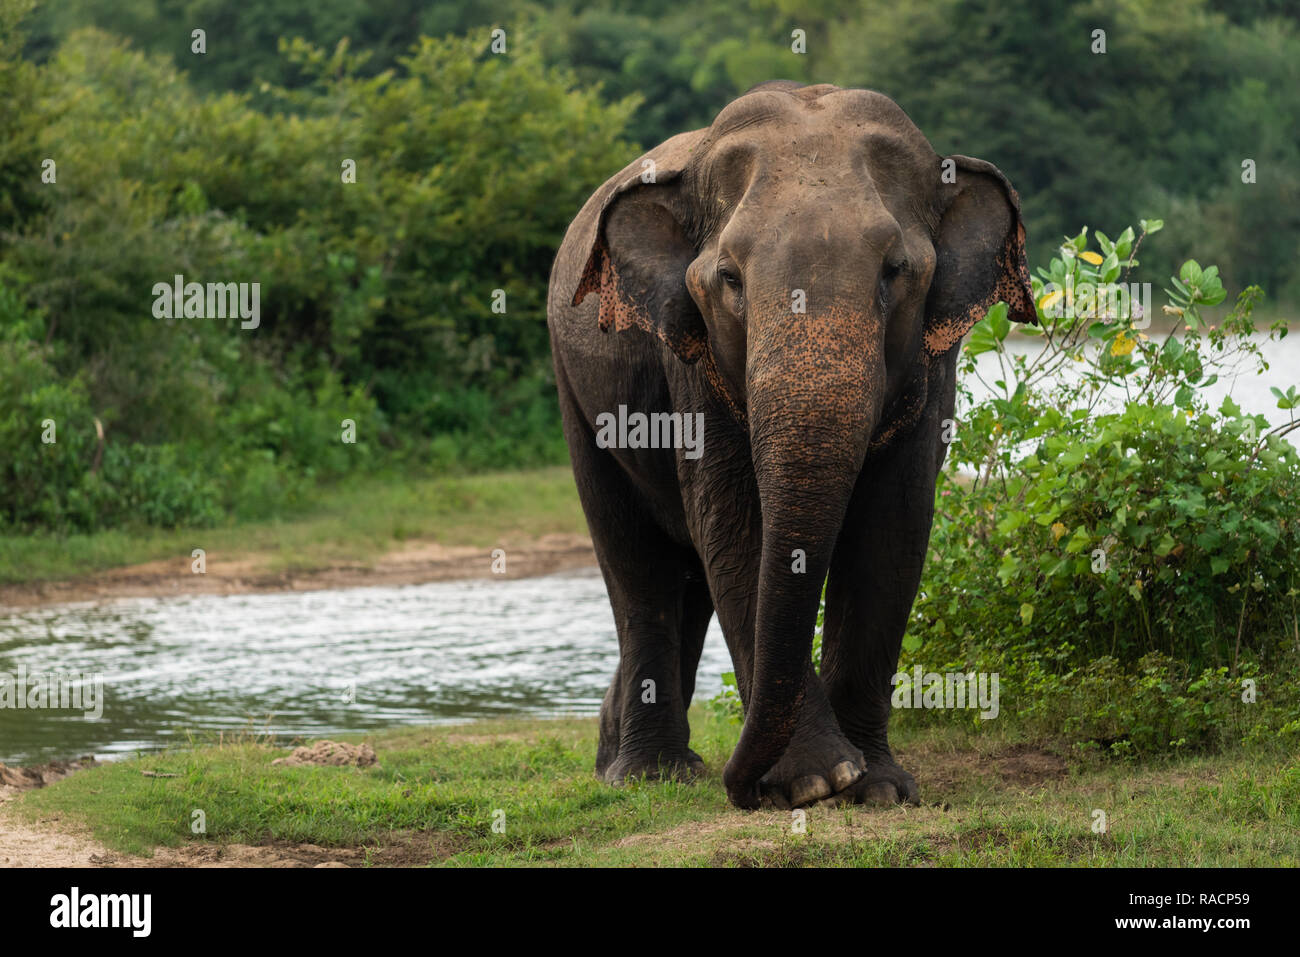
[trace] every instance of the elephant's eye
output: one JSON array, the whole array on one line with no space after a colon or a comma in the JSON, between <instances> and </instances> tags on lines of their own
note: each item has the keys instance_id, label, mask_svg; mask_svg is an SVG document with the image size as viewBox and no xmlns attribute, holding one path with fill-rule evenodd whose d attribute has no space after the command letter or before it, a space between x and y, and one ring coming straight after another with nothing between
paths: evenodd
<instances>
[{"instance_id":1,"label":"elephant's eye","mask_svg":"<svg viewBox=\"0 0 1300 957\"><path fill-rule=\"evenodd\" d=\"M881 309L886 313L890 313L897 291L893 288L896 279L907 272L908 266L904 260L887 260L882 264L878 290L878 298Z\"/></svg>"},{"instance_id":2,"label":"elephant's eye","mask_svg":"<svg viewBox=\"0 0 1300 957\"><path fill-rule=\"evenodd\" d=\"M741 285L741 279L728 267L722 265L719 269L720 278L728 285L734 288L739 289Z\"/></svg>"},{"instance_id":3,"label":"elephant's eye","mask_svg":"<svg viewBox=\"0 0 1300 957\"><path fill-rule=\"evenodd\" d=\"M907 262L901 261L886 261L882 267L881 277L882 281L888 283L906 271L907 267Z\"/></svg>"}]
</instances>

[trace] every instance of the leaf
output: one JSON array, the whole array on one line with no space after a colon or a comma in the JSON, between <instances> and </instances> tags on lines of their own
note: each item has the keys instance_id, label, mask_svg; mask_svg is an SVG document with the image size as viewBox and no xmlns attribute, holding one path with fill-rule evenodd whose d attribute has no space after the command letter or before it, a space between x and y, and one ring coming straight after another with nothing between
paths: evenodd
<instances>
[{"instance_id":1,"label":"leaf","mask_svg":"<svg viewBox=\"0 0 1300 957\"><path fill-rule=\"evenodd\" d=\"M1119 275L1121 268L1118 257L1113 251L1106 258L1100 267L1101 281L1105 283L1113 282Z\"/></svg>"},{"instance_id":2,"label":"leaf","mask_svg":"<svg viewBox=\"0 0 1300 957\"><path fill-rule=\"evenodd\" d=\"M1008 306L1006 302L1000 301L993 306L987 313L986 320L993 335L998 342L1004 341L1010 330L1010 322L1008 318Z\"/></svg>"},{"instance_id":3,"label":"leaf","mask_svg":"<svg viewBox=\"0 0 1300 957\"><path fill-rule=\"evenodd\" d=\"M1073 445L1066 450L1060 457L1060 461L1063 466L1067 468L1073 469L1082 464L1087 458L1087 448L1082 445Z\"/></svg>"},{"instance_id":4,"label":"leaf","mask_svg":"<svg viewBox=\"0 0 1300 957\"><path fill-rule=\"evenodd\" d=\"M1023 624L1027 626L1032 622L1034 611L1034 605L1025 603L1020 606L1020 616Z\"/></svg>"},{"instance_id":5,"label":"leaf","mask_svg":"<svg viewBox=\"0 0 1300 957\"><path fill-rule=\"evenodd\" d=\"M986 321L981 321L974 326L964 349L965 354L971 357L998 350L998 341Z\"/></svg>"},{"instance_id":6,"label":"leaf","mask_svg":"<svg viewBox=\"0 0 1300 957\"><path fill-rule=\"evenodd\" d=\"M1051 316L1054 318L1060 318L1060 316L1052 312L1053 308L1064 299L1064 291L1058 288L1044 295L1039 299L1037 305L1041 314L1045 316Z\"/></svg>"}]
</instances>

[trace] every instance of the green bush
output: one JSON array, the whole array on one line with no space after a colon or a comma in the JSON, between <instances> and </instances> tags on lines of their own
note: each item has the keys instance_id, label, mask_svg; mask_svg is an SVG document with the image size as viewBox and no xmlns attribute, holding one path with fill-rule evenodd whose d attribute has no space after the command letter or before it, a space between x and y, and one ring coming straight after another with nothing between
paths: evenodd
<instances>
[{"instance_id":1,"label":"green bush","mask_svg":"<svg viewBox=\"0 0 1300 957\"><path fill-rule=\"evenodd\" d=\"M972 376L979 354L996 353L1001 377L991 384L992 396L965 412L938 488L931 551L905 643L900 671L922 663L928 670L999 673L1004 715L1030 730L1121 755L1208 746L1300 731L1300 699L1292 690L1300 668L1300 456L1284 436L1295 429L1296 388L1273 389L1287 420L1272 429L1262 415L1248 416L1229 398L1211 411L1203 391L1223 373L1266 369L1250 315L1262 293L1249 288L1217 325L1201 314L1227 297L1214 268L1188 261L1171 281L1163 314L1181 325L1162 340L1141 331L1152 317L1109 312L1086 294L1088 284L1127 281L1143 238L1163 225L1157 221L1112 240L1099 232L1090 251L1087 230L1065 241L1058 256L1034 278L1040 323L1041 351L1016 357L1005 349L1010 326L1000 306L975 328L963 352L963 372ZM912 712L902 720L972 721L970 712ZM1065 289L1085 290L1062 310ZM1248 681L1258 687L1256 700L1246 701ZM1285 336L1286 327L1275 323L1269 338Z\"/></svg>"},{"instance_id":2,"label":"green bush","mask_svg":"<svg viewBox=\"0 0 1300 957\"><path fill-rule=\"evenodd\" d=\"M414 40L393 68L375 74L344 40L327 51L287 38L280 44L280 63L297 81L291 90L264 84L257 94L203 94L167 57L140 53L118 38L93 29L71 31L40 67L13 63L21 42L0 41L0 85L28 106L29 149L0 149L0 288L6 289L0 355L0 528L92 530L128 524L195 524L267 517L302 500L313 484L394 465L445 472L562 463L566 455L549 363L544 307L546 279L564 228L593 188L637 152L620 134L636 100L607 104L566 70L546 66L521 27L510 57L485 57L481 37ZM260 283L260 325L247 331L231 320L155 318L152 288L178 274L188 281ZM58 157L56 181L38 182L34 157ZM27 3L0 0L0 22L16 22ZM40 443L40 422L57 421L58 444ZM348 419L355 424L355 443L341 440Z\"/></svg>"},{"instance_id":3,"label":"green bush","mask_svg":"<svg viewBox=\"0 0 1300 957\"><path fill-rule=\"evenodd\" d=\"M948 473L938 496L943 513L932 534L933 556L914 620L919 637L997 633L1005 642L1045 648L1069 640L1083 657L1112 655L1128 663L1157 650L1198 667L1235 663L1244 648L1270 655L1286 644L1300 572L1300 455L1280 436L1267 436L1262 445L1246 437L1258 420L1243 415L1229 400L1219 414L1130 402L1122 412L1097 416L1075 415L1052 408L1037 410L1032 423L1005 427L1037 445L1006 474L964 488L961 474Z\"/></svg>"},{"instance_id":4,"label":"green bush","mask_svg":"<svg viewBox=\"0 0 1300 957\"><path fill-rule=\"evenodd\" d=\"M25 309L15 288L0 281L0 447L6 451L0 462L0 486L7 492L0 500L0 529L40 527L67 530L87 530L135 521L162 526L212 523L218 516L216 484L191 457L172 444L148 446L133 442L116 442L92 409L84 375L60 376L53 363L54 347L44 344L44 317Z\"/></svg>"},{"instance_id":5,"label":"green bush","mask_svg":"<svg viewBox=\"0 0 1300 957\"><path fill-rule=\"evenodd\" d=\"M1237 664L1244 650L1269 658L1288 646L1300 580L1300 457L1283 436L1294 428L1295 389L1277 395L1289 421L1272 430L1262 416L1247 416L1228 398L1212 413L1203 397L1203 389L1245 360L1264 367L1250 316L1259 290L1247 290L1220 325L1211 326L1199 313L1226 297L1215 270L1189 262L1174 281L1167 310L1185 327L1159 342L1141 331L1143 316L1111 317L1083 294L1057 315L1060 291L1115 281L1136 265L1137 240L1130 228L1115 242L1098 233L1099 253L1087 250L1087 230L1066 242L1059 257L1036 278L1042 348L1035 356L1013 356L1005 349L1010 327L1000 307L976 327L964 351L965 372L974 373L976 355L995 352L1002 372L990 399L972 407L960 427L938 490L932 555L913 616L912 642L994 635L1001 645L1050 648L1068 640L1082 659L1111 655L1127 664L1158 651L1198 668Z\"/></svg>"}]
</instances>

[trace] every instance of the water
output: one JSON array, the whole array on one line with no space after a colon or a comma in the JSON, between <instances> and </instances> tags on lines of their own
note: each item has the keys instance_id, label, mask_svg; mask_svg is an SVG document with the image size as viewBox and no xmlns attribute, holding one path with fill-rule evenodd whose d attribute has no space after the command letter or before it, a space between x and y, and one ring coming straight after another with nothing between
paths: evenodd
<instances>
[{"instance_id":1,"label":"water","mask_svg":"<svg viewBox=\"0 0 1300 957\"><path fill-rule=\"evenodd\" d=\"M0 761L13 764L94 754L100 758L187 744L187 733L258 730L284 739L380 729L398 724L446 723L502 715L595 714L618 660L617 639L602 580L593 570L526 580L463 581L401 587L373 587L300 593L115 600L0 613L0 673L102 673L104 700L103 717L87 720L80 712L0 708ZM1300 380L1300 335L1266 347L1273 367L1266 375L1222 379L1209 391L1214 408L1229 390L1245 411L1264 414L1274 425L1285 420L1267 386L1285 387ZM699 672L697 697L714 695L730 662L716 620L711 626ZM989 383L998 378L996 357L980 356L980 372ZM1011 351L1033 355L1037 341L1012 339ZM972 380L977 399L985 391Z\"/></svg>"},{"instance_id":2,"label":"water","mask_svg":"<svg viewBox=\"0 0 1300 957\"><path fill-rule=\"evenodd\" d=\"M435 724L506 715L596 714L618 660L617 637L602 578L594 570L537 578L251 595L132 599L0 612L0 672L103 673L103 717L88 720L81 712L0 708L0 761L13 765L90 754L103 758L187 744L187 732L271 731L283 740L299 735L316 737L410 724ZM715 695L731 662L715 619L710 629L698 674L697 697Z\"/></svg>"},{"instance_id":3,"label":"water","mask_svg":"<svg viewBox=\"0 0 1300 957\"><path fill-rule=\"evenodd\" d=\"M1257 335L1256 340L1270 364L1270 369L1260 376L1254 372L1256 360L1249 357L1239 358L1235 375L1221 375L1217 382L1203 391L1212 409L1217 410L1223 398L1230 395L1246 414L1263 414L1272 427L1287 422L1289 412L1276 408L1276 397L1268 390L1271 385L1285 391L1289 385L1300 385L1300 334L1292 333L1282 340L1269 343L1265 336ZM977 357L977 374L990 386L1003 376L996 353L985 353ZM1007 351L1013 355L1023 355L1031 360L1042 350L1041 340L1016 336L1006 340ZM1001 396L1001 391L988 388L976 378L970 377L965 382L977 402L989 396L992 391ZM1118 411L1113 405L1100 411Z\"/></svg>"}]
</instances>

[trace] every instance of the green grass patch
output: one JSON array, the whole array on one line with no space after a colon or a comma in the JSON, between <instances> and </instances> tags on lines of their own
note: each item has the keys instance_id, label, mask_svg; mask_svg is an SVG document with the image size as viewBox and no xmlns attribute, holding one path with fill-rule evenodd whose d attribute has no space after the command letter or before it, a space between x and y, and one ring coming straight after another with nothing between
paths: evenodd
<instances>
[{"instance_id":1,"label":"green grass patch","mask_svg":"<svg viewBox=\"0 0 1300 957\"><path fill-rule=\"evenodd\" d=\"M13 802L19 815L81 824L117 852L150 855L156 847L198 847L233 843L351 849L358 863L445 866L595 865L608 866L1272 866L1300 864L1300 761L1267 745L1213 756L1173 756L1141 762L1059 753L1038 744L941 726L906 730L895 743L901 760L919 778L923 807L809 809L804 833L796 833L790 811L739 812L727 804L719 775L739 732L733 722L693 712L693 745L710 767L694 784L637 782L615 789L594 779L595 719L506 720L451 727L401 729L368 737L379 763L368 768L274 766L286 749L253 739L149 756L83 771ZM195 809L206 815L206 835L190 833ZM1106 813L1106 831L1094 832L1098 810Z\"/></svg>"}]
</instances>

